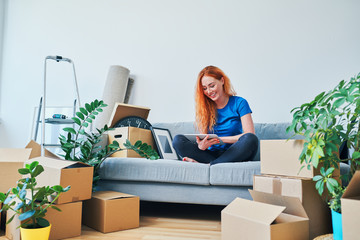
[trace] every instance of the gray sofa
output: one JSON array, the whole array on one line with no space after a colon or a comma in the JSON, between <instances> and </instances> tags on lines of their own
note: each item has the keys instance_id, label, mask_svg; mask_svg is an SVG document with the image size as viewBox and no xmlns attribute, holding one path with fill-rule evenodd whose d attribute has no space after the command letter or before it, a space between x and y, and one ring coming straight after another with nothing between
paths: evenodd
<instances>
[{"instance_id":1,"label":"gray sofa","mask_svg":"<svg viewBox=\"0 0 360 240\"><path fill-rule=\"evenodd\" d=\"M254 161L233 163L226 163L213 165L185 162L178 160L158 159L160 160L151 160L140 158L108 158L102 165L100 171L101 180L98 187L99 190L111 190L133 194L139 196L141 200L161 202L189 203L198 204L221 205L227 205L236 197L251 199L248 189L251 189L253 184L253 175L260 174L260 155L258 151ZM291 135L286 133L285 129L290 124L286 123L255 123L255 130L256 134L260 140L269 139L288 139ZM169 129L173 137L178 134L191 133L195 133L194 122L180 122L178 123L161 123L153 124L154 127L160 127ZM342 171L348 171L346 166L342 166Z\"/></svg>"}]
</instances>

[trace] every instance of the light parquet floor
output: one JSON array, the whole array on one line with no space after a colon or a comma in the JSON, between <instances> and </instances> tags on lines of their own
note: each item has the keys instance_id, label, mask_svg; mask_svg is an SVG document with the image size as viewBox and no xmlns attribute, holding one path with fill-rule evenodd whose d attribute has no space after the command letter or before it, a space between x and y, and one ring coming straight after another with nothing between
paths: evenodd
<instances>
[{"instance_id":1,"label":"light parquet floor","mask_svg":"<svg viewBox=\"0 0 360 240\"><path fill-rule=\"evenodd\" d=\"M221 239L221 234L220 213L223 207L219 206L207 206L199 205L179 204L157 203L142 202L140 209L140 227L138 228L104 234L94 230L86 226L82 226L82 235L74 238L68 238L75 240L82 240L86 239L91 240L175 240L196 240L203 239L216 240ZM7 239L0 237L0 240Z\"/></svg>"}]
</instances>

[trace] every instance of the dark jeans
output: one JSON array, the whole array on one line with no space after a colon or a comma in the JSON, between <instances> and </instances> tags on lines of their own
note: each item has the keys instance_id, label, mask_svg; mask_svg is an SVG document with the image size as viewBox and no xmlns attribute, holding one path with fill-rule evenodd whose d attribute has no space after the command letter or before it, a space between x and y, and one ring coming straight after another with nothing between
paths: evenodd
<instances>
[{"instance_id":1,"label":"dark jeans","mask_svg":"<svg viewBox=\"0 0 360 240\"><path fill-rule=\"evenodd\" d=\"M231 145L227 150L223 151L219 151L199 150L197 143L192 142L182 135L175 135L173 142L173 146L177 153L182 157L188 157L202 163L210 163L211 165L219 163L231 162L235 162L250 161L254 158L257 152L258 148L259 141L255 134L247 133L240 137L238 141Z\"/></svg>"}]
</instances>

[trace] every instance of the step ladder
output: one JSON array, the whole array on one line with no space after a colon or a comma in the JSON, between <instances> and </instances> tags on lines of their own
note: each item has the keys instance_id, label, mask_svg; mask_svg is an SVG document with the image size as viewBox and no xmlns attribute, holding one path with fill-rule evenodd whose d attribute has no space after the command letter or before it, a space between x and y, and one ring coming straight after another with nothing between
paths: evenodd
<instances>
[{"instance_id":1,"label":"step ladder","mask_svg":"<svg viewBox=\"0 0 360 240\"><path fill-rule=\"evenodd\" d=\"M71 59L60 56L46 56L44 64L44 75L43 90L43 94L40 100L37 117L34 136L34 140L36 142L40 123L42 131L41 142L41 156L44 156L45 151L44 150L45 147L59 147L60 144L45 143L45 124L59 125L60 124L72 124L74 128L75 126L73 119L49 118L45 118L45 114L47 106L46 97L47 97L46 93L47 79L47 62L52 60L58 62L66 62L72 65L74 78L75 97L72 112L75 117L76 110L78 105L78 110L81 107L78 87L75 68L74 62Z\"/></svg>"}]
</instances>

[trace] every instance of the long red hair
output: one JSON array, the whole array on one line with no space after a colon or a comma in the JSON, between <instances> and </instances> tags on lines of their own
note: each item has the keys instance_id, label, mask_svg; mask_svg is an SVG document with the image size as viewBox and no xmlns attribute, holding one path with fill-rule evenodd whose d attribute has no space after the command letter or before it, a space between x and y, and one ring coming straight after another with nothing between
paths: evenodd
<instances>
[{"instance_id":1,"label":"long red hair","mask_svg":"<svg viewBox=\"0 0 360 240\"><path fill-rule=\"evenodd\" d=\"M224 79L224 83L223 87L224 89L224 93L230 96L237 95L233 88L231 84L230 79L226 76L222 70L217 67L213 66L208 66L201 70L198 76L197 81L195 92L196 117L196 123L198 130L202 133L208 133L208 131L212 131L215 124L217 116L216 115L217 112L215 102L208 98L204 93L202 82L202 78L205 76L209 76L214 78L218 80Z\"/></svg>"}]
</instances>

